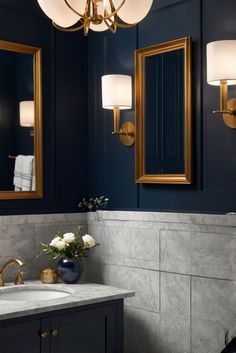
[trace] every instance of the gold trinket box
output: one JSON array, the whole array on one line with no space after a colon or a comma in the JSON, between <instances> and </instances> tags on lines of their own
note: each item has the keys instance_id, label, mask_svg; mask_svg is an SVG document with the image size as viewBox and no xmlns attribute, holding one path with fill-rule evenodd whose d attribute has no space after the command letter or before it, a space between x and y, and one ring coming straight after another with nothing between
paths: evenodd
<instances>
[{"instance_id":1,"label":"gold trinket box","mask_svg":"<svg viewBox=\"0 0 236 353\"><path fill-rule=\"evenodd\" d=\"M59 274L57 270L53 268L46 268L42 270L40 274L40 279L42 283L49 284L57 283L59 276Z\"/></svg>"}]
</instances>

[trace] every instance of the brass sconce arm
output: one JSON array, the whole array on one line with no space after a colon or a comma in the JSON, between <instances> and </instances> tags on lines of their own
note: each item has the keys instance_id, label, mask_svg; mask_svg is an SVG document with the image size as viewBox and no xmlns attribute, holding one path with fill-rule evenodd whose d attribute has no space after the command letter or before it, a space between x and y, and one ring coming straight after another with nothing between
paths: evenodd
<instances>
[{"instance_id":1,"label":"brass sconce arm","mask_svg":"<svg viewBox=\"0 0 236 353\"><path fill-rule=\"evenodd\" d=\"M220 110L215 110L214 109L213 114L225 114L236 115L236 107L234 107L230 109L228 109L228 86L227 81L221 81L220 84Z\"/></svg>"},{"instance_id":2,"label":"brass sconce arm","mask_svg":"<svg viewBox=\"0 0 236 353\"><path fill-rule=\"evenodd\" d=\"M227 81L220 81L220 110L215 110L214 109L213 114L221 114L223 115L223 119L226 125L232 129L236 129L236 100L235 98L228 100L228 86Z\"/></svg>"},{"instance_id":3,"label":"brass sconce arm","mask_svg":"<svg viewBox=\"0 0 236 353\"><path fill-rule=\"evenodd\" d=\"M120 128L120 108L118 107L114 107L113 111L114 113L114 130L112 133L112 135L118 135L121 143L126 146L129 147L133 145L135 140L135 127L133 123L131 122L125 122Z\"/></svg>"},{"instance_id":4,"label":"brass sconce arm","mask_svg":"<svg viewBox=\"0 0 236 353\"><path fill-rule=\"evenodd\" d=\"M119 107L114 107L113 111L114 113L114 131L112 133L113 135L118 134L119 136L120 132L120 111Z\"/></svg>"}]
</instances>

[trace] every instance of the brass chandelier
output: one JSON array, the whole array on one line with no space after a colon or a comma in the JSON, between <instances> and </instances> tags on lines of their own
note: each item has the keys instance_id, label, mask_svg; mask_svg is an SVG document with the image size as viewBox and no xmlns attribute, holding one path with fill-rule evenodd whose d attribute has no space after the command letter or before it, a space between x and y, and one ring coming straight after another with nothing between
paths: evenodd
<instances>
[{"instance_id":1,"label":"brass chandelier","mask_svg":"<svg viewBox=\"0 0 236 353\"><path fill-rule=\"evenodd\" d=\"M51 19L54 26L61 31L70 32L75 32L80 30L84 30L84 35L87 36L90 29L97 32L105 31L109 29L112 33L116 33L118 28L127 28L135 25L143 19L147 14L152 6L153 0L37 0L41 8L47 16Z\"/></svg>"}]
</instances>

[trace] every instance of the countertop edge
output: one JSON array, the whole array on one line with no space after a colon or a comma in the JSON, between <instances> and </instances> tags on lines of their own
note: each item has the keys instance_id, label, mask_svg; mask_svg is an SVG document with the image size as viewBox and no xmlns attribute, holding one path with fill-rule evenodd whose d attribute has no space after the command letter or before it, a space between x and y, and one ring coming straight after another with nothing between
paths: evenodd
<instances>
[{"instance_id":1,"label":"countertop edge","mask_svg":"<svg viewBox=\"0 0 236 353\"><path fill-rule=\"evenodd\" d=\"M125 292L116 294L104 296L105 297L95 298L75 300L71 302L55 304L51 305L48 302L45 306L26 309L24 309L20 311L10 312L11 313L0 314L0 320L1 322L5 320L14 319L41 314L50 313L56 311L84 306L92 304L97 304L111 301L116 300L123 299L131 297L135 295L135 292L131 291L123 291Z\"/></svg>"}]
</instances>

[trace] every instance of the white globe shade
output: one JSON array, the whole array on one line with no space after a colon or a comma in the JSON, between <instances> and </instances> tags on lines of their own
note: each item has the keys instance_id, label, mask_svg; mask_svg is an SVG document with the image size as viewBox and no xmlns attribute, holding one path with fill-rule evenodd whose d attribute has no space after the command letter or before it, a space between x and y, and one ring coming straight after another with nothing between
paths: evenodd
<instances>
[{"instance_id":1,"label":"white globe shade","mask_svg":"<svg viewBox=\"0 0 236 353\"><path fill-rule=\"evenodd\" d=\"M108 27L107 26L104 22L98 25L95 25L91 23L90 25L90 29L96 32L102 32L108 30Z\"/></svg>"},{"instance_id":2,"label":"white globe shade","mask_svg":"<svg viewBox=\"0 0 236 353\"><path fill-rule=\"evenodd\" d=\"M118 15L122 21L123 21L129 24L134 24L139 22L143 20L146 16L150 10L153 2L153 0L126 0L124 4L120 10L119 9ZM116 8L120 5L122 1L120 0L113 0L113 2Z\"/></svg>"},{"instance_id":3,"label":"white globe shade","mask_svg":"<svg viewBox=\"0 0 236 353\"><path fill-rule=\"evenodd\" d=\"M68 0L68 2L74 10L81 14L82 15L84 15L86 7L87 1L85 0Z\"/></svg>"},{"instance_id":4,"label":"white globe shade","mask_svg":"<svg viewBox=\"0 0 236 353\"><path fill-rule=\"evenodd\" d=\"M106 75L102 77L102 105L104 109L112 109L116 108L125 109L132 109L132 80L131 76L125 75Z\"/></svg>"},{"instance_id":5,"label":"white globe shade","mask_svg":"<svg viewBox=\"0 0 236 353\"><path fill-rule=\"evenodd\" d=\"M23 101L19 103L20 119L20 126L25 127L33 127L34 125L35 110L34 109L34 101Z\"/></svg>"},{"instance_id":6,"label":"white globe shade","mask_svg":"<svg viewBox=\"0 0 236 353\"><path fill-rule=\"evenodd\" d=\"M213 42L207 44L207 82L211 85L219 86L221 81L227 81L227 85L236 85L236 40L225 40L221 41L217 41Z\"/></svg>"},{"instance_id":7,"label":"white globe shade","mask_svg":"<svg viewBox=\"0 0 236 353\"><path fill-rule=\"evenodd\" d=\"M79 21L80 17L76 14L68 7L64 1L65 0L37 0L41 8L48 17L59 26L65 28L73 26L73 25Z\"/></svg>"}]
</instances>

